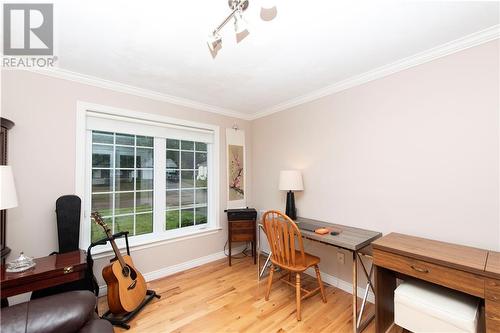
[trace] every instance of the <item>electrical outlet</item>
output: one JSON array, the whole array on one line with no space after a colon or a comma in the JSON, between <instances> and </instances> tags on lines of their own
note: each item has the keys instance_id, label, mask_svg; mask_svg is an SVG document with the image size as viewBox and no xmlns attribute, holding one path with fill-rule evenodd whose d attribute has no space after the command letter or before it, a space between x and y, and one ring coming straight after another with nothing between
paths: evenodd
<instances>
[{"instance_id":1,"label":"electrical outlet","mask_svg":"<svg viewBox=\"0 0 500 333\"><path fill-rule=\"evenodd\" d=\"M341 252L337 252L337 259L338 263L343 264L345 264L345 254Z\"/></svg>"}]
</instances>

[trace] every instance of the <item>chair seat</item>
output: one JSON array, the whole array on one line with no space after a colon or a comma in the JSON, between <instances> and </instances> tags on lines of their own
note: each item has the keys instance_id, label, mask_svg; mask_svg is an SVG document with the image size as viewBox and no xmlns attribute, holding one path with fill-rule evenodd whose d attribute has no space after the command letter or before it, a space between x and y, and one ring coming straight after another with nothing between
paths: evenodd
<instances>
[{"instance_id":1,"label":"chair seat","mask_svg":"<svg viewBox=\"0 0 500 333\"><path fill-rule=\"evenodd\" d=\"M276 265L283 268L284 269L295 272L302 272L311 267L320 263L320 258L316 256L304 252L305 258L305 262L302 262L301 252L297 250L295 252L295 256L296 260L295 265L285 265L276 261L272 258L271 259L272 263Z\"/></svg>"}]
</instances>

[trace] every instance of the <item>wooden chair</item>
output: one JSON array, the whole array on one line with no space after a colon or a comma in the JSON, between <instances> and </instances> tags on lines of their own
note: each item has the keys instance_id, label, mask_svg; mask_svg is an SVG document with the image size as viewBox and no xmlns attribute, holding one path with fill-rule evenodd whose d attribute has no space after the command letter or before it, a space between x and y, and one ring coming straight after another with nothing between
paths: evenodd
<instances>
[{"instance_id":1,"label":"wooden chair","mask_svg":"<svg viewBox=\"0 0 500 333\"><path fill-rule=\"evenodd\" d=\"M309 297L314 295L320 291L323 302L327 303L318 265L321 258L305 253L304 251L301 233L296 224L286 215L278 211L267 211L262 218L262 222L270 247L272 253L271 260L272 264L268 279L268 283L265 297L266 301L268 300L273 280L273 275L276 265L289 273L280 278L280 280L291 286L296 288L297 320L301 321L301 301ZM315 289L310 291L301 287L301 279L300 275L307 269L314 266L317 280L319 286ZM291 274L295 272L295 286L291 281ZM302 297L301 293L302 291L306 292Z\"/></svg>"}]
</instances>

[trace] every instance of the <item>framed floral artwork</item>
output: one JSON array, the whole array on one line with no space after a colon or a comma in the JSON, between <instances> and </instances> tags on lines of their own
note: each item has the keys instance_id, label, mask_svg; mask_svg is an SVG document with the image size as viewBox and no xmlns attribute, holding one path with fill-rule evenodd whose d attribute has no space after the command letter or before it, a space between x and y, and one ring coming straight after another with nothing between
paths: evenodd
<instances>
[{"instance_id":1,"label":"framed floral artwork","mask_svg":"<svg viewBox=\"0 0 500 333\"><path fill-rule=\"evenodd\" d=\"M245 134L243 130L227 129L226 135L227 155L227 208L239 208L246 207L246 172L245 149Z\"/></svg>"},{"instance_id":2,"label":"framed floral artwork","mask_svg":"<svg viewBox=\"0 0 500 333\"><path fill-rule=\"evenodd\" d=\"M228 145L228 154L229 186L229 201L239 200L243 200L245 198L244 181L244 147L239 145Z\"/></svg>"}]
</instances>

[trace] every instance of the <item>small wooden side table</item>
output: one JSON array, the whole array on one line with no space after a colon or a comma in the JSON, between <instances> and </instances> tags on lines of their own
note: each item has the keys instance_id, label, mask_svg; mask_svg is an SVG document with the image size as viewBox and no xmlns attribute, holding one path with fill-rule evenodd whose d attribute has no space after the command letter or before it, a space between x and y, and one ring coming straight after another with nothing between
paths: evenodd
<instances>
[{"instance_id":1,"label":"small wooden side table","mask_svg":"<svg viewBox=\"0 0 500 333\"><path fill-rule=\"evenodd\" d=\"M79 280L84 279L87 266L85 251L80 250L61 254L57 254L34 259L36 266L28 271L17 273L7 273L5 265L2 265L0 275L1 279L0 286L0 296L2 299L27 292L34 291Z\"/></svg>"},{"instance_id":2,"label":"small wooden side table","mask_svg":"<svg viewBox=\"0 0 500 333\"><path fill-rule=\"evenodd\" d=\"M232 242L244 242L249 241L251 244L251 253L254 260L254 264L256 264L256 219L252 220L246 220L228 221L229 226L228 229L228 234L229 256L228 255L229 262L229 266L231 266L232 246Z\"/></svg>"}]
</instances>

